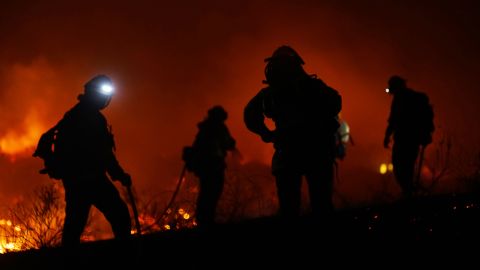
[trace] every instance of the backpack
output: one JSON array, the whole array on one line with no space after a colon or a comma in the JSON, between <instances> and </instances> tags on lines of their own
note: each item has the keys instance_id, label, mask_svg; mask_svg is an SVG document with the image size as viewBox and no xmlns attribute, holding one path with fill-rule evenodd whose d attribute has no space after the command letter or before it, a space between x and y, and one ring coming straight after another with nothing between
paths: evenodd
<instances>
[{"instance_id":1,"label":"backpack","mask_svg":"<svg viewBox=\"0 0 480 270\"><path fill-rule=\"evenodd\" d=\"M58 124L57 124L42 135L39 140L35 152L33 153L33 157L38 157L42 159L44 163L44 168L39 171L40 174L48 174L49 177L57 180L63 178L62 167L60 163L60 160L55 150L56 141L58 138Z\"/></svg>"},{"instance_id":2,"label":"backpack","mask_svg":"<svg viewBox=\"0 0 480 270\"><path fill-rule=\"evenodd\" d=\"M419 92L417 99L417 114L418 122L419 140L422 145L429 145L432 141L432 134L435 128L434 123L434 116L433 107L428 98L425 94Z\"/></svg>"}]
</instances>

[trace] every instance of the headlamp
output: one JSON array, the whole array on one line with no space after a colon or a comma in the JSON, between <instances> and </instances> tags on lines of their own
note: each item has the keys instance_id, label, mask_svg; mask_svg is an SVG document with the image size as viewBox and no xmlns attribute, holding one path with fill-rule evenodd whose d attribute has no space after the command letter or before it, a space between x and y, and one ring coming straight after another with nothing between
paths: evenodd
<instances>
[{"instance_id":1,"label":"headlamp","mask_svg":"<svg viewBox=\"0 0 480 270\"><path fill-rule=\"evenodd\" d=\"M105 95L112 95L114 91L114 89L113 85L109 84L102 84L100 87L99 92Z\"/></svg>"}]
</instances>

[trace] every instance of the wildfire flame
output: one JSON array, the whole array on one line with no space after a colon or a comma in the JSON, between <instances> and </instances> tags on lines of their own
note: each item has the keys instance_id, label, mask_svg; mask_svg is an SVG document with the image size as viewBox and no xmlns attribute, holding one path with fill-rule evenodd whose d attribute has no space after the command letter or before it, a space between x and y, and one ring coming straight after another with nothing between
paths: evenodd
<instances>
[{"instance_id":1,"label":"wildfire flame","mask_svg":"<svg viewBox=\"0 0 480 270\"><path fill-rule=\"evenodd\" d=\"M19 154L21 154L33 149L36 145L39 138L42 133L44 128L37 119L36 114L32 111L25 119L22 125L16 129L11 129L6 132L0 139L0 153L2 153L13 157Z\"/></svg>"},{"instance_id":2,"label":"wildfire flame","mask_svg":"<svg viewBox=\"0 0 480 270\"><path fill-rule=\"evenodd\" d=\"M20 226L16 225L13 224L11 220L1 219L0 220L0 231L3 233L0 233L0 254L3 254L7 252L18 251L22 249L23 242L22 244L21 238L11 236L6 234L4 231L13 229L17 234L21 233L22 229Z\"/></svg>"}]
</instances>

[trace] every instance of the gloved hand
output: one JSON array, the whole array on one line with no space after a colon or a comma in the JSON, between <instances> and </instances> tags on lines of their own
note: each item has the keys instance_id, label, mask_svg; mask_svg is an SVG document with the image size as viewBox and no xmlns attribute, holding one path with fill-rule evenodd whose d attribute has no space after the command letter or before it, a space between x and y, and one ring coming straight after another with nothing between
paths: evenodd
<instances>
[{"instance_id":1,"label":"gloved hand","mask_svg":"<svg viewBox=\"0 0 480 270\"><path fill-rule=\"evenodd\" d=\"M267 143L273 142L275 138L275 133L273 131L269 131L269 132L262 134L261 137L264 142Z\"/></svg>"},{"instance_id":2,"label":"gloved hand","mask_svg":"<svg viewBox=\"0 0 480 270\"><path fill-rule=\"evenodd\" d=\"M117 179L117 180L121 182L122 185L128 187L132 185L132 182L131 177L128 173L124 173L122 176Z\"/></svg>"}]
</instances>

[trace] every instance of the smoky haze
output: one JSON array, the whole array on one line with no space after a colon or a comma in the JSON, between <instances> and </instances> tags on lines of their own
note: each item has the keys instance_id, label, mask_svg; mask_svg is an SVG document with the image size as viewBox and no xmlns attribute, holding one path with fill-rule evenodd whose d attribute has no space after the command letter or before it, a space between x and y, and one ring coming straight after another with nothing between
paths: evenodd
<instances>
[{"instance_id":1,"label":"smoky haze","mask_svg":"<svg viewBox=\"0 0 480 270\"><path fill-rule=\"evenodd\" d=\"M96 74L107 74L113 78L117 91L110 105L104 112L113 128L119 161L132 176L137 189L155 191L172 190L182 166L181 149L192 142L197 129L196 124L203 119L208 108L219 103L230 113L227 123L245 160L269 163L273 150L245 128L242 117L244 105L262 88L264 60L278 46L286 44L295 48L306 62L305 71L317 75L343 96L342 117L349 123L356 145L348 149L347 159L340 163L339 189L354 202L370 197L381 181L378 171L379 163L389 161L390 152L381 147L391 99L384 91L388 77L397 74L404 76L411 87L427 93L434 105L437 128L454 136L458 145L473 143L477 148L480 129L477 121L479 92L476 74L479 57L479 4L475 1L337 1L179 1L61 1L2 1L0 14L0 138L34 138L57 122L65 111L74 105L84 83ZM30 156L34 149L31 143L23 153L12 155L4 152L0 157L0 193L11 200L16 199L36 185L52 181L36 172L43 164Z\"/></svg>"}]
</instances>

